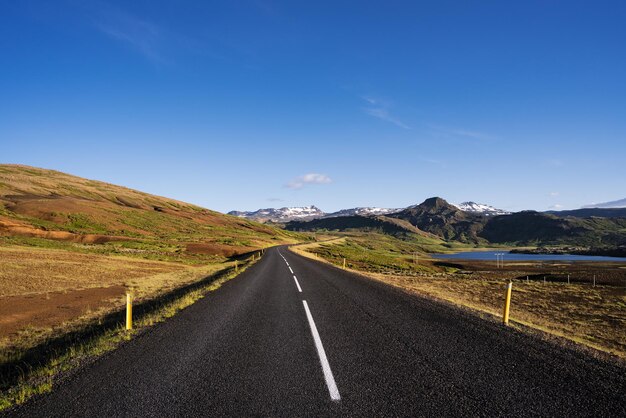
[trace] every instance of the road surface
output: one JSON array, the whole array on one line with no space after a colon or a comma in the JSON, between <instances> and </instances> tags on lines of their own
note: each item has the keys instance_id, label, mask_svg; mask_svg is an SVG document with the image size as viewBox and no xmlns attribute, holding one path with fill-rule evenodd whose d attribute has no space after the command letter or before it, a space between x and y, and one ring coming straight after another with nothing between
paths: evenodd
<instances>
[{"instance_id":1,"label":"road surface","mask_svg":"<svg viewBox=\"0 0 626 418\"><path fill-rule=\"evenodd\" d=\"M284 247L269 249L260 262L203 299L69 377L48 394L8 413L12 416L36 417L99 416L377 416L626 416L626 386L625 369L473 316L455 308L408 294L372 280L293 254Z\"/></svg>"}]
</instances>

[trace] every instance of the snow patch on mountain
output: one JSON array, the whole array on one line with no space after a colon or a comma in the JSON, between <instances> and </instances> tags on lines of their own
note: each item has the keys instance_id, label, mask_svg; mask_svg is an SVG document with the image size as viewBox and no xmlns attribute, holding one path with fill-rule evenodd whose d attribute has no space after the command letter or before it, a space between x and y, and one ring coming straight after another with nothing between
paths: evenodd
<instances>
[{"instance_id":1,"label":"snow patch on mountain","mask_svg":"<svg viewBox=\"0 0 626 418\"><path fill-rule=\"evenodd\" d=\"M471 213L481 214L487 216L494 216L510 214L511 212L499 209L489 205L477 203L472 201L469 201L458 204L453 204L454 206L463 211Z\"/></svg>"},{"instance_id":2,"label":"snow patch on mountain","mask_svg":"<svg viewBox=\"0 0 626 418\"><path fill-rule=\"evenodd\" d=\"M339 211L327 214L324 216L325 218L345 216L352 216L356 215L365 216L371 216L384 215L400 211L401 209L384 208L374 207L355 207L357 208L345 209L339 210Z\"/></svg>"},{"instance_id":3,"label":"snow patch on mountain","mask_svg":"<svg viewBox=\"0 0 626 418\"><path fill-rule=\"evenodd\" d=\"M325 213L313 205L309 206L303 207L285 207L276 209L272 208L260 209L256 211L232 211L228 213L230 215L262 221L287 222L293 220L306 220L319 218L324 216Z\"/></svg>"}]
</instances>

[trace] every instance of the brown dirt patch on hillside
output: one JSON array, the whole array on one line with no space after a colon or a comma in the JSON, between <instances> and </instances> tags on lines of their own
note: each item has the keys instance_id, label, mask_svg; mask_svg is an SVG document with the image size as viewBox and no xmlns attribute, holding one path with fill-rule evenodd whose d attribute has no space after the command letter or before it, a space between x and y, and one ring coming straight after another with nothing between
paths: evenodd
<instances>
[{"instance_id":1,"label":"brown dirt patch on hillside","mask_svg":"<svg viewBox=\"0 0 626 418\"><path fill-rule=\"evenodd\" d=\"M39 328L48 328L56 326L102 308L116 304L123 307L123 299L125 292L125 286L113 286L61 292L55 292L22 296L8 296L0 297L0 338L16 336L20 332L30 327ZM120 298L118 301L112 300L116 298Z\"/></svg>"},{"instance_id":2,"label":"brown dirt patch on hillside","mask_svg":"<svg viewBox=\"0 0 626 418\"><path fill-rule=\"evenodd\" d=\"M115 241L133 241L133 238L119 236L96 234L76 234L65 231L49 231L38 229L26 224L0 218L0 236L18 236L33 237L72 242L87 244L100 244Z\"/></svg>"},{"instance_id":3,"label":"brown dirt patch on hillside","mask_svg":"<svg viewBox=\"0 0 626 418\"><path fill-rule=\"evenodd\" d=\"M193 254L218 255L229 257L235 256L247 253L256 249L254 248L239 246L231 246L222 244L212 243L190 243L186 245L186 252Z\"/></svg>"}]
</instances>

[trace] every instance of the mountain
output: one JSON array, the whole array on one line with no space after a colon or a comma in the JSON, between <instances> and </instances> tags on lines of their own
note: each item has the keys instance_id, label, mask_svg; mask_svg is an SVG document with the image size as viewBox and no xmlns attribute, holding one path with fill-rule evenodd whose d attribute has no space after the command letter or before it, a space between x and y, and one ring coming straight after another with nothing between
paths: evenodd
<instances>
[{"instance_id":1,"label":"mountain","mask_svg":"<svg viewBox=\"0 0 626 418\"><path fill-rule=\"evenodd\" d=\"M329 230L342 231L353 229L366 230L374 230L394 235L409 233L428 233L444 239L478 244L498 243L516 245L574 245L600 248L615 247L626 245L626 218L614 217L578 217L532 211L524 211L510 214L490 215L462 210L439 197L426 199L423 203L383 216L343 216L322 218L307 222L289 222L287 229L297 231ZM594 209L594 211L616 211L619 209ZM392 219L397 223L390 223Z\"/></svg>"},{"instance_id":2,"label":"mountain","mask_svg":"<svg viewBox=\"0 0 626 418\"><path fill-rule=\"evenodd\" d=\"M361 207L346 209L331 213L326 213L314 206L309 206L305 207L285 207L277 209L272 208L260 209L256 211L232 211L227 213L230 215L255 220L261 222L273 222L284 223L296 220L309 220L323 218L327 218L358 215L363 216L370 216L383 215L398 211L401 209L393 209L373 207Z\"/></svg>"},{"instance_id":3,"label":"mountain","mask_svg":"<svg viewBox=\"0 0 626 418\"><path fill-rule=\"evenodd\" d=\"M570 210L554 211L550 211L546 212L557 216L564 217L570 216L574 217L585 218L595 217L608 218L626 218L626 208L585 208L581 209Z\"/></svg>"},{"instance_id":4,"label":"mountain","mask_svg":"<svg viewBox=\"0 0 626 418\"><path fill-rule=\"evenodd\" d=\"M514 214L492 217L484 226L479 236L493 243L512 243L523 244L560 245L564 244L595 247L616 246L626 245L626 218L604 218L594 217L590 218L562 217L553 214L530 211L523 211Z\"/></svg>"},{"instance_id":5,"label":"mountain","mask_svg":"<svg viewBox=\"0 0 626 418\"><path fill-rule=\"evenodd\" d=\"M251 219L262 222L270 221L275 222L287 222L298 219L301 220L309 220L322 217L326 214L314 205L304 207L285 207L277 209L272 208L260 209L256 211L234 211L228 212L228 215L238 216L236 217Z\"/></svg>"},{"instance_id":6,"label":"mountain","mask_svg":"<svg viewBox=\"0 0 626 418\"><path fill-rule=\"evenodd\" d=\"M477 203L470 201L457 204L452 204L462 211L489 216L494 216L510 214L512 212L505 211L494 207L489 205Z\"/></svg>"},{"instance_id":7,"label":"mountain","mask_svg":"<svg viewBox=\"0 0 626 418\"><path fill-rule=\"evenodd\" d=\"M245 252L279 242L295 242L287 233L279 229L223 214L181 201L152 195L120 186L78 177L56 171L19 165L0 165L0 239L44 239L85 244L106 244L110 247L124 247L120 252L132 251L150 256L166 247L173 257L186 257L194 254L228 256Z\"/></svg>"},{"instance_id":8,"label":"mountain","mask_svg":"<svg viewBox=\"0 0 626 418\"><path fill-rule=\"evenodd\" d=\"M353 215L349 216L341 216L322 218L306 221L292 221L286 224L285 229L293 231L317 231L321 230L334 231L344 231L355 230L364 231L381 232L392 235L402 235L410 233L415 234L432 237L432 235L424 232L402 219L391 218L384 216L370 216Z\"/></svg>"},{"instance_id":9,"label":"mountain","mask_svg":"<svg viewBox=\"0 0 626 418\"><path fill-rule=\"evenodd\" d=\"M626 198L618 200L602 203L583 206L583 208L581 209L594 208L626 208Z\"/></svg>"},{"instance_id":10,"label":"mountain","mask_svg":"<svg viewBox=\"0 0 626 418\"><path fill-rule=\"evenodd\" d=\"M384 215L400 211L401 209L380 208L376 207L357 207L355 208L347 209L343 209L336 212L330 213L324 215L325 218L347 216L353 216L357 215L362 216L369 216Z\"/></svg>"},{"instance_id":11,"label":"mountain","mask_svg":"<svg viewBox=\"0 0 626 418\"><path fill-rule=\"evenodd\" d=\"M478 242L477 232L481 230L483 225L486 220L485 216L461 210L457 207L438 197L426 199L422 204L411 206L399 212L387 216L405 220L421 230L428 232L448 240L456 240L464 242Z\"/></svg>"}]
</instances>

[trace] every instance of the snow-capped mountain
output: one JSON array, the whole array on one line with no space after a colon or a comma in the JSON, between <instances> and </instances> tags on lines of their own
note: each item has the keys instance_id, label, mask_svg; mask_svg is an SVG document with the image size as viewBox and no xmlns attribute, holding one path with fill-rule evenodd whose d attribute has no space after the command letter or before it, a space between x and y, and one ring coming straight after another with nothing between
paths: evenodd
<instances>
[{"instance_id":1,"label":"snow-capped mountain","mask_svg":"<svg viewBox=\"0 0 626 418\"><path fill-rule=\"evenodd\" d=\"M602 203L583 206L583 208L626 208L626 198L618 200Z\"/></svg>"},{"instance_id":2,"label":"snow-capped mountain","mask_svg":"<svg viewBox=\"0 0 626 418\"><path fill-rule=\"evenodd\" d=\"M256 211L232 211L227 213L230 215L261 221L287 222L293 220L308 220L323 217L325 213L313 205L309 206L303 207L285 207L276 209L272 208L260 209Z\"/></svg>"},{"instance_id":3,"label":"snow-capped mountain","mask_svg":"<svg viewBox=\"0 0 626 418\"><path fill-rule=\"evenodd\" d=\"M294 220L309 220L313 219L346 216L355 216L353 215L368 216L383 215L399 211L401 209L395 209L372 207L360 207L348 209L344 209L331 213L326 213L313 205L305 207L285 207L277 209L274 208L260 209L256 211L232 211L227 214L263 222L269 221L278 222L288 222Z\"/></svg>"},{"instance_id":4,"label":"snow-capped mountain","mask_svg":"<svg viewBox=\"0 0 626 418\"><path fill-rule=\"evenodd\" d=\"M499 209L489 205L477 203L470 201L452 205L463 211L471 213L481 214L487 216L493 216L510 214L510 212Z\"/></svg>"},{"instance_id":5,"label":"snow-capped mountain","mask_svg":"<svg viewBox=\"0 0 626 418\"><path fill-rule=\"evenodd\" d=\"M371 207L360 207L345 209L330 213L326 213L315 206L313 205L304 207L294 207L272 208L261 209L254 211L232 211L227 213L231 215L263 222L271 221L285 223L294 220L309 220L323 218L332 218L346 216L371 216L388 215L402 211L402 209ZM484 204L480 204L473 202L464 202L454 206L463 211L488 216L493 216L509 214L509 212ZM408 208L416 207L416 205Z\"/></svg>"},{"instance_id":6,"label":"snow-capped mountain","mask_svg":"<svg viewBox=\"0 0 626 418\"><path fill-rule=\"evenodd\" d=\"M324 218L359 215L362 216L369 216L384 215L400 211L401 209L384 208L374 207L358 207L354 208L348 209L343 209L336 212L325 214Z\"/></svg>"}]
</instances>

